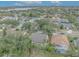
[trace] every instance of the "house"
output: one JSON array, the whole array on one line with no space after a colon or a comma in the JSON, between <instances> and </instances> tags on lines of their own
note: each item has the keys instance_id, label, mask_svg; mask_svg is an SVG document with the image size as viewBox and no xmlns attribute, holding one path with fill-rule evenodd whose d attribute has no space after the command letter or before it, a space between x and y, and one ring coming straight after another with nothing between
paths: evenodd
<instances>
[{"instance_id":1,"label":"house","mask_svg":"<svg viewBox=\"0 0 79 59\"><path fill-rule=\"evenodd\" d=\"M55 24L60 25L58 26L63 26L64 28L68 30L68 29L72 29L72 25L69 21L68 19L65 19L57 17L58 18L52 18L53 20L51 21Z\"/></svg>"},{"instance_id":2,"label":"house","mask_svg":"<svg viewBox=\"0 0 79 59\"><path fill-rule=\"evenodd\" d=\"M59 35L53 35L51 39L51 44L53 44L55 46L57 54L58 53L65 53L69 48L69 42L67 36L66 36L62 34L57 34Z\"/></svg>"}]
</instances>

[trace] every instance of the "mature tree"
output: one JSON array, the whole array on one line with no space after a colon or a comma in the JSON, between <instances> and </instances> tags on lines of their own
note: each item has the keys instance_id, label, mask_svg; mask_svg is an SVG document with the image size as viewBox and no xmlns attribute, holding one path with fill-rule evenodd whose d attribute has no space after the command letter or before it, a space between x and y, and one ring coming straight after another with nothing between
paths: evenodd
<instances>
[{"instance_id":1,"label":"mature tree","mask_svg":"<svg viewBox=\"0 0 79 59\"><path fill-rule=\"evenodd\" d=\"M35 27L36 29L35 25L36 27L35 23L28 21L24 23L22 27L23 30L26 30L27 34L27 35L29 38L28 46L29 44L28 48L29 52L29 57L31 55L32 51L31 47L32 49L32 39L31 41L32 37L31 39L31 34L36 31Z\"/></svg>"},{"instance_id":2,"label":"mature tree","mask_svg":"<svg viewBox=\"0 0 79 59\"><path fill-rule=\"evenodd\" d=\"M51 41L52 33L53 33L55 29L55 25L51 23L50 22L49 20L41 19L42 20L38 20L36 21L38 26L39 31L41 31L47 34L48 36L48 42L51 43Z\"/></svg>"}]
</instances>

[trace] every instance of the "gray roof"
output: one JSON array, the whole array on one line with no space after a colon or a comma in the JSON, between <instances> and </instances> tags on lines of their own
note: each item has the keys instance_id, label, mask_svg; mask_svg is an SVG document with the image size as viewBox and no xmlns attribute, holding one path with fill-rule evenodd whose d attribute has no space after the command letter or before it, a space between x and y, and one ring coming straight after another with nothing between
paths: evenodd
<instances>
[{"instance_id":1,"label":"gray roof","mask_svg":"<svg viewBox=\"0 0 79 59\"><path fill-rule=\"evenodd\" d=\"M40 32L35 32L37 33L33 33L31 37L32 37L32 42L37 43L43 43L46 39L47 41L47 35Z\"/></svg>"}]
</instances>

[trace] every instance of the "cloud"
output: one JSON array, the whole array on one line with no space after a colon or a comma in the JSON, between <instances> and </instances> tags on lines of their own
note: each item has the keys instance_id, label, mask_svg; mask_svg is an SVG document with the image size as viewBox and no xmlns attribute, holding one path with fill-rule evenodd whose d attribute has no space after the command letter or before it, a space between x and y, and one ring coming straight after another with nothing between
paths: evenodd
<instances>
[{"instance_id":1,"label":"cloud","mask_svg":"<svg viewBox=\"0 0 79 59\"><path fill-rule=\"evenodd\" d=\"M56 4L54 5L58 6L62 3L59 1L51 1L51 3Z\"/></svg>"},{"instance_id":2,"label":"cloud","mask_svg":"<svg viewBox=\"0 0 79 59\"><path fill-rule=\"evenodd\" d=\"M15 5L18 6L25 6L25 5L29 6L34 4L38 4L38 5L42 3L41 1L19 1L18 3L17 1Z\"/></svg>"},{"instance_id":3,"label":"cloud","mask_svg":"<svg viewBox=\"0 0 79 59\"><path fill-rule=\"evenodd\" d=\"M26 1L28 2L23 2L29 4L35 4L33 3L39 4L43 3L40 1Z\"/></svg>"},{"instance_id":4,"label":"cloud","mask_svg":"<svg viewBox=\"0 0 79 59\"><path fill-rule=\"evenodd\" d=\"M18 6L39 6L43 5L44 2L42 1L18 1L18 3L17 1L15 5ZM50 1L50 4L48 5L52 4L56 6L58 6L62 3L59 1ZM45 5L47 5L46 3Z\"/></svg>"},{"instance_id":5,"label":"cloud","mask_svg":"<svg viewBox=\"0 0 79 59\"><path fill-rule=\"evenodd\" d=\"M18 3L16 1L15 6L24 6L26 4Z\"/></svg>"},{"instance_id":6,"label":"cloud","mask_svg":"<svg viewBox=\"0 0 79 59\"><path fill-rule=\"evenodd\" d=\"M51 3L60 3L60 1L51 1Z\"/></svg>"}]
</instances>

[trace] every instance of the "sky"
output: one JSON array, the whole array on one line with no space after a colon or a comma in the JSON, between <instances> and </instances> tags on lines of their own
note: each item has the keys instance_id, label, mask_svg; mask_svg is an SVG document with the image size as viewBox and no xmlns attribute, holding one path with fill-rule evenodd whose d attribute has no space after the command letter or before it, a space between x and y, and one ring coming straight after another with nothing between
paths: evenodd
<instances>
[{"instance_id":1,"label":"sky","mask_svg":"<svg viewBox=\"0 0 79 59\"><path fill-rule=\"evenodd\" d=\"M79 6L79 1L0 1L0 7L4 7L15 6Z\"/></svg>"}]
</instances>

